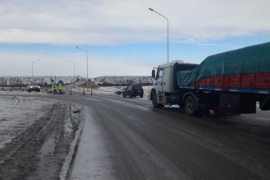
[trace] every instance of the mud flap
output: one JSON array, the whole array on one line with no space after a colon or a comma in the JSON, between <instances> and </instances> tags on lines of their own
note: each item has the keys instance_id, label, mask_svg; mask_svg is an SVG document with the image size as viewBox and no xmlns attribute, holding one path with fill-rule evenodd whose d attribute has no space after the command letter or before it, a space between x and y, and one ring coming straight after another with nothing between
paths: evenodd
<instances>
[{"instance_id":1,"label":"mud flap","mask_svg":"<svg viewBox=\"0 0 270 180\"><path fill-rule=\"evenodd\" d=\"M234 114L239 114L256 113L256 100L254 95L246 94L238 94L222 93L220 97L220 111L221 113Z\"/></svg>"},{"instance_id":2,"label":"mud flap","mask_svg":"<svg viewBox=\"0 0 270 180\"><path fill-rule=\"evenodd\" d=\"M261 110L270 110L270 95L266 97L262 103L261 108Z\"/></svg>"}]
</instances>

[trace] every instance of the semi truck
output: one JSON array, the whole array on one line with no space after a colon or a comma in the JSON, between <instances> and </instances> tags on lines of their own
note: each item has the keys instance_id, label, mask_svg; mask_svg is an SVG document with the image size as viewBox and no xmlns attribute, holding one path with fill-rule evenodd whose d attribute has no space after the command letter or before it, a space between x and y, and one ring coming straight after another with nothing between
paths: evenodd
<instances>
[{"instance_id":1,"label":"semi truck","mask_svg":"<svg viewBox=\"0 0 270 180\"><path fill-rule=\"evenodd\" d=\"M153 85L149 92L149 100L151 100L154 108L158 108L177 105L190 115L194 115L203 113L226 114L239 114L256 113L257 109L266 110L270 110L270 42L262 44L255 45L210 56L199 64L185 63L182 61L173 61L159 66L152 69L152 77L154 78Z\"/></svg>"}]
</instances>

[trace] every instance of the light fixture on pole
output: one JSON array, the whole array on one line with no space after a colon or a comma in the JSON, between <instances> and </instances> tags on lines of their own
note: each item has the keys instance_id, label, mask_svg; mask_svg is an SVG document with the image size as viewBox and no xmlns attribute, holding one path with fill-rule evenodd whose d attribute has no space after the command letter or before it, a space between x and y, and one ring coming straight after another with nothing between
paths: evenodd
<instances>
[{"instance_id":1,"label":"light fixture on pole","mask_svg":"<svg viewBox=\"0 0 270 180\"><path fill-rule=\"evenodd\" d=\"M149 10L154 12L163 17L167 20L167 63L169 63L169 21L167 17L154 10L151 8L149 8Z\"/></svg>"},{"instance_id":2,"label":"light fixture on pole","mask_svg":"<svg viewBox=\"0 0 270 180\"><path fill-rule=\"evenodd\" d=\"M33 80L33 66L34 62L36 62L40 60L41 59L37 59L37 60L32 61L32 82Z\"/></svg>"},{"instance_id":3,"label":"light fixture on pole","mask_svg":"<svg viewBox=\"0 0 270 180\"><path fill-rule=\"evenodd\" d=\"M78 49L86 53L87 65L87 92L88 90L88 52L85 50L78 47L75 47Z\"/></svg>"},{"instance_id":4,"label":"light fixture on pole","mask_svg":"<svg viewBox=\"0 0 270 180\"><path fill-rule=\"evenodd\" d=\"M75 86L75 63L72 61L68 59L66 60L72 63L73 63L74 67L74 78L73 83L74 81L74 88Z\"/></svg>"}]
</instances>

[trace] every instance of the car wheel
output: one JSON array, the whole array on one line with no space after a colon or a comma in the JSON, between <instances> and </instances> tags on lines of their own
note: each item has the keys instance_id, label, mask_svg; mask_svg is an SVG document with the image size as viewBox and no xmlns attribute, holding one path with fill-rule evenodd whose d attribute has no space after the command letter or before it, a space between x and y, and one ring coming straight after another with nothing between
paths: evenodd
<instances>
[{"instance_id":1,"label":"car wheel","mask_svg":"<svg viewBox=\"0 0 270 180\"><path fill-rule=\"evenodd\" d=\"M123 93L123 97L125 98L126 96L127 95Z\"/></svg>"},{"instance_id":2,"label":"car wheel","mask_svg":"<svg viewBox=\"0 0 270 180\"><path fill-rule=\"evenodd\" d=\"M143 98L143 95L140 95L141 98Z\"/></svg>"}]
</instances>

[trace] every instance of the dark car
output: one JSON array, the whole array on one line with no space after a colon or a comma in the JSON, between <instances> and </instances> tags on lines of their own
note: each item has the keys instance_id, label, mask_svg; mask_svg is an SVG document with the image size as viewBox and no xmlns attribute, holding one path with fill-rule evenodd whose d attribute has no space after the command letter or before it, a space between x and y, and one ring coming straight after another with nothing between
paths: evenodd
<instances>
[{"instance_id":1,"label":"dark car","mask_svg":"<svg viewBox=\"0 0 270 180\"><path fill-rule=\"evenodd\" d=\"M129 96L130 98L133 97L140 96L142 99L144 92L144 91L141 85L129 85L123 90L122 95L123 93L123 97Z\"/></svg>"}]
</instances>

